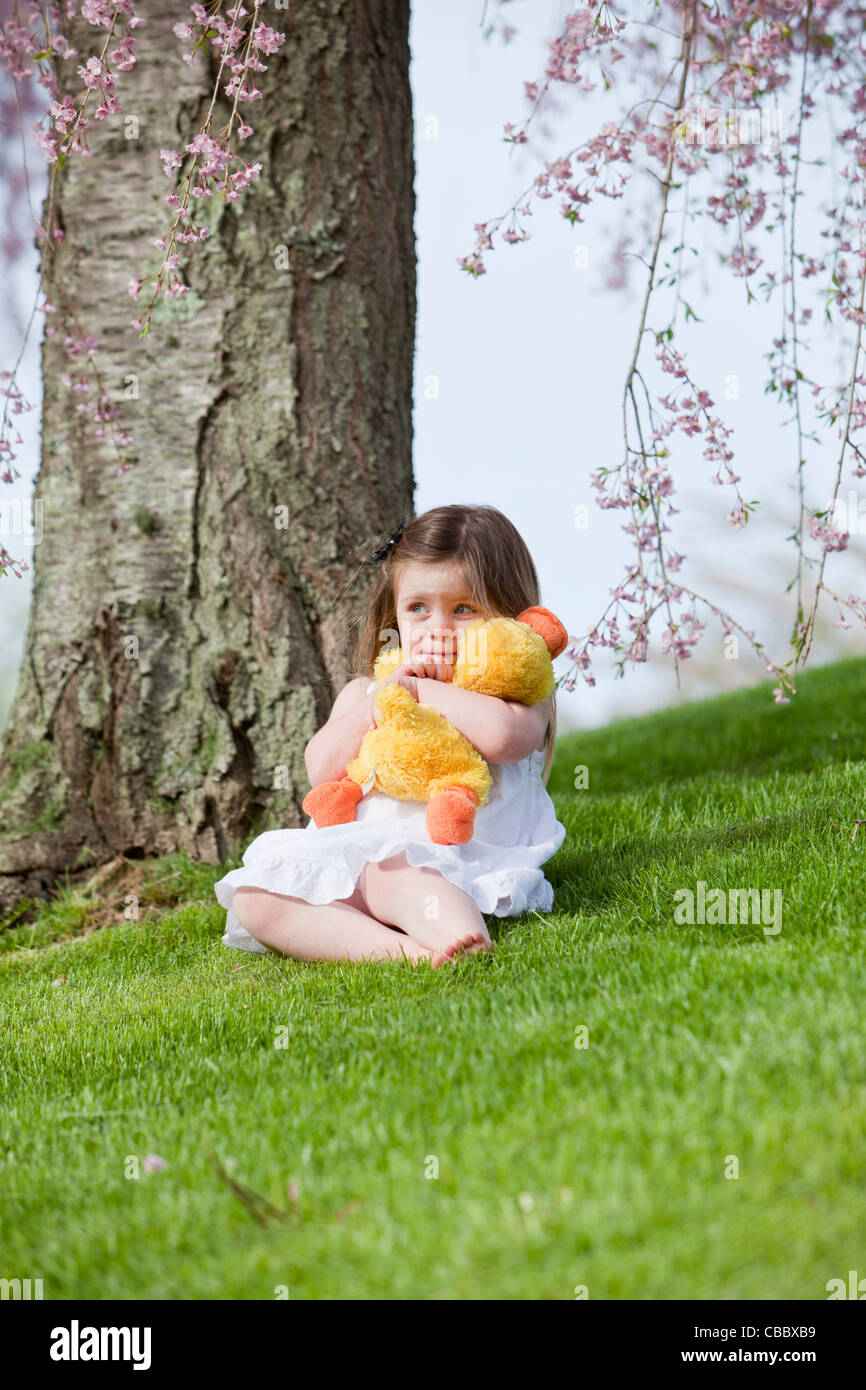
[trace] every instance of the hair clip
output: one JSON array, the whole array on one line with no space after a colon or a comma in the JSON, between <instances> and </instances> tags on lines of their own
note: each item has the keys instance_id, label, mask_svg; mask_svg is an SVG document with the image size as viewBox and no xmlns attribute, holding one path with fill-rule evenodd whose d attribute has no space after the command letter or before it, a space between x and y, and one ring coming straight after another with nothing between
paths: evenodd
<instances>
[{"instance_id":1,"label":"hair clip","mask_svg":"<svg viewBox=\"0 0 866 1390\"><path fill-rule=\"evenodd\" d=\"M380 547L369 557L370 563L380 563L384 561L392 549L397 545L403 534L405 527L405 523L402 519L394 529L386 542Z\"/></svg>"}]
</instances>

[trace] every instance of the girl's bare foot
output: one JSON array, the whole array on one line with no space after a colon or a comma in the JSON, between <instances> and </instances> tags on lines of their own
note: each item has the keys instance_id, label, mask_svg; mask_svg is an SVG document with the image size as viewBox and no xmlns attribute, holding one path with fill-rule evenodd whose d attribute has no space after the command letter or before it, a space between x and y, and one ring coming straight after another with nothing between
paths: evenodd
<instances>
[{"instance_id":1,"label":"girl's bare foot","mask_svg":"<svg viewBox=\"0 0 866 1390\"><path fill-rule=\"evenodd\" d=\"M489 940L478 930L472 930L462 935L444 948L433 953L430 960L431 968L438 968L454 958L459 952L472 953L481 950L493 950L493 943Z\"/></svg>"}]
</instances>

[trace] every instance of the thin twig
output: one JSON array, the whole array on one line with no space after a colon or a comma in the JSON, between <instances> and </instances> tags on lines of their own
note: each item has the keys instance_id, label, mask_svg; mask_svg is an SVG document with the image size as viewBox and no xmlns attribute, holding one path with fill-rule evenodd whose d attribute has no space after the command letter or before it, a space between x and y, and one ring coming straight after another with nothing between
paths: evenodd
<instances>
[{"instance_id":1,"label":"thin twig","mask_svg":"<svg viewBox=\"0 0 866 1390\"><path fill-rule=\"evenodd\" d=\"M215 1155L211 1154L210 1159L219 1177L239 1198L256 1221L263 1225L267 1224L268 1220L278 1220L286 1224L290 1217L261 1195L237 1182L227 1172L223 1164Z\"/></svg>"}]
</instances>

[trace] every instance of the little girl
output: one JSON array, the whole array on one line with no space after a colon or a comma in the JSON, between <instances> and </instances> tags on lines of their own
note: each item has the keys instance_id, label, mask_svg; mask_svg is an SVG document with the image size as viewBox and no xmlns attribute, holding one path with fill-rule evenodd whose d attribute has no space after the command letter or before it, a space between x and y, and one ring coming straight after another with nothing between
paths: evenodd
<instances>
[{"instance_id":1,"label":"little girl","mask_svg":"<svg viewBox=\"0 0 866 1390\"><path fill-rule=\"evenodd\" d=\"M400 645L404 662L389 677L452 722L487 761L493 782L487 802L476 811L473 837L466 843L448 846L432 843L425 827L426 805L393 799L375 790L363 797L350 824L265 831L249 845L240 866L215 884L216 899L227 909L226 945L263 953L269 948L297 959L428 960L435 969L459 953L494 949L483 914L506 917L552 906L553 890L540 868L560 846L566 834L546 789L555 738L555 695L533 707L457 688L450 683L460 629L484 617L511 616L540 603L537 573L528 549L513 524L494 507L453 505L435 508L398 527L372 560L380 565L355 651L355 669L364 671L339 692L327 722L306 746L305 763L312 787L341 777L367 729L375 727L375 682L370 679L381 644Z\"/></svg>"}]
</instances>

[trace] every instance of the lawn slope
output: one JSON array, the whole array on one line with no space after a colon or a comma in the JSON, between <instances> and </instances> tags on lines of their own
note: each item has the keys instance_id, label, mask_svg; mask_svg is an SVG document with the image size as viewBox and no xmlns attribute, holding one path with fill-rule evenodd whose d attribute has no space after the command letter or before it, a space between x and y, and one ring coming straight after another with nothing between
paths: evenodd
<instances>
[{"instance_id":1,"label":"lawn slope","mask_svg":"<svg viewBox=\"0 0 866 1390\"><path fill-rule=\"evenodd\" d=\"M0 1086L0 1275L43 1279L45 1298L128 1299L418 1298L593 1299L825 1299L827 1281L864 1265L866 1057L864 1038L866 903L866 813L866 660L807 672L791 706L773 705L770 685L560 739L550 789L569 836L546 870L557 894L552 913L490 923L498 949L436 972L399 965L306 964L226 950L219 942L225 917L211 893L223 872L176 859L149 866L139 899L152 909L128 923L120 906L93 932L92 904L70 890L32 925L10 928L0 963L6 1053ZM697 886L781 891L781 928L771 935L763 922L678 924L674 896ZM588 768L589 787L574 788L578 766Z\"/></svg>"}]
</instances>

